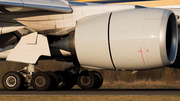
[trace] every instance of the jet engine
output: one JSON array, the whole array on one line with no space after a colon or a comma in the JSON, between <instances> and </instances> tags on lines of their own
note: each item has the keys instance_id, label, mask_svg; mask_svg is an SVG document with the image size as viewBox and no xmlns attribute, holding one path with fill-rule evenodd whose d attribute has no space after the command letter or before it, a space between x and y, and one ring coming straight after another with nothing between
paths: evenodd
<instances>
[{"instance_id":1,"label":"jet engine","mask_svg":"<svg viewBox=\"0 0 180 101\"><path fill-rule=\"evenodd\" d=\"M111 12L103 14L91 16L82 19L77 21L77 25L75 31L75 37L74 41L75 49L78 61L83 66L97 67L101 67L105 69L110 69L131 70L135 70L148 69L166 66L174 63L176 58L178 43L177 23L175 14L171 10L160 9L144 8L142 9L137 9Z\"/></svg>"}]
</instances>

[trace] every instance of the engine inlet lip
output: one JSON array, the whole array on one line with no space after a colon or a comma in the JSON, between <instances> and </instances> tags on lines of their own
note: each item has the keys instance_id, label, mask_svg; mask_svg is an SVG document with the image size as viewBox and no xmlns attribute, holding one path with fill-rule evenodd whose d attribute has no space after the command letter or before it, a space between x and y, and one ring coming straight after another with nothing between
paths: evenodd
<instances>
[{"instance_id":1,"label":"engine inlet lip","mask_svg":"<svg viewBox=\"0 0 180 101\"><path fill-rule=\"evenodd\" d=\"M176 18L175 14L171 11L169 10L165 10L162 18L160 30L160 52L163 65L166 66L174 63L176 58L177 52L178 42L178 38L177 25ZM167 31L170 30L170 31L168 34ZM167 27L170 26L170 28ZM169 37L170 34L170 39Z\"/></svg>"}]
</instances>

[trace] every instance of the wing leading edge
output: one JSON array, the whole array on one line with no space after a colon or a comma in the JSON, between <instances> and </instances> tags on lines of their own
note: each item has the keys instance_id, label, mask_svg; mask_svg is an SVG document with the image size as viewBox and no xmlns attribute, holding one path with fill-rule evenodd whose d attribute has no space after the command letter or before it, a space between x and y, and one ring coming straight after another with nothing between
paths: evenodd
<instances>
[{"instance_id":1,"label":"wing leading edge","mask_svg":"<svg viewBox=\"0 0 180 101\"><path fill-rule=\"evenodd\" d=\"M68 6L68 5L61 1L54 1L50 0L46 1L46 0L44 1L40 0L42 1L32 0L0 0L0 5L5 6L15 6L19 7L30 8L44 10L59 12L67 13L71 13L72 11L71 7Z\"/></svg>"}]
</instances>

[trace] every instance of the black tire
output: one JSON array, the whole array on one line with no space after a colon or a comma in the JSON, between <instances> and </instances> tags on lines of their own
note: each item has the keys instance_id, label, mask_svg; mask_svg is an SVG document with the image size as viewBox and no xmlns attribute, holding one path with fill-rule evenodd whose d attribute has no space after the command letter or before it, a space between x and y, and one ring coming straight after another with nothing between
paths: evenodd
<instances>
[{"instance_id":1,"label":"black tire","mask_svg":"<svg viewBox=\"0 0 180 101\"><path fill-rule=\"evenodd\" d=\"M47 72L51 77L52 82L51 83L50 90L54 90L57 89L59 82L59 80L57 74L51 71L47 71Z\"/></svg>"},{"instance_id":2,"label":"black tire","mask_svg":"<svg viewBox=\"0 0 180 101\"><path fill-rule=\"evenodd\" d=\"M77 82L78 86L82 88L83 89L92 89L94 86L96 82L96 80L95 76L92 72L88 71L85 71L81 72L77 79Z\"/></svg>"},{"instance_id":3,"label":"black tire","mask_svg":"<svg viewBox=\"0 0 180 101\"><path fill-rule=\"evenodd\" d=\"M94 86L93 87L94 89L98 89L102 86L103 82L103 78L101 74L100 73L96 71L92 71L92 72L95 76L97 81L96 82Z\"/></svg>"},{"instance_id":4,"label":"black tire","mask_svg":"<svg viewBox=\"0 0 180 101\"><path fill-rule=\"evenodd\" d=\"M39 91L43 91L50 90L51 82L51 77L48 73L44 72L39 72L35 73L32 77L32 81L31 82L34 89Z\"/></svg>"},{"instance_id":5,"label":"black tire","mask_svg":"<svg viewBox=\"0 0 180 101\"><path fill-rule=\"evenodd\" d=\"M9 71L11 72L7 72L3 77L2 82L3 86L6 90L13 91L21 90L21 86L22 88L24 84L22 80L23 80L22 76L18 73L14 71Z\"/></svg>"},{"instance_id":6,"label":"black tire","mask_svg":"<svg viewBox=\"0 0 180 101\"><path fill-rule=\"evenodd\" d=\"M57 74L59 81L58 85L58 89L71 89L74 85L73 79L71 75L69 75L71 74L67 72L69 71L55 71L56 75Z\"/></svg>"}]
</instances>

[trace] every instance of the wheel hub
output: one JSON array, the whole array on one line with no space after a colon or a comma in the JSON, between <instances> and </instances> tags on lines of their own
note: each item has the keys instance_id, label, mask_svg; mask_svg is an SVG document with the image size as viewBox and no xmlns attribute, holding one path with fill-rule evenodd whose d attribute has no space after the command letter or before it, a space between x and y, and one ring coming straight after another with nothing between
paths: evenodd
<instances>
[{"instance_id":1,"label":"wheel hub","mask_svg":"<svg viewBox=\"0 0 180 101\"><path fill-rule=\"evenodd\" d=\"M46 83L46 79L42 76L38 76L35 80L35 84L39 87L43 87Z\"/></svg>"},{"instance_id":2,"label":"wheel hub","mask_svg":"<svg viewBox=\"0 0 180 101\"><path fill-rule=\"evenodd\" d=\"M89 85L91 81L91 78L88 76L82 76L81 81L82 84L85 85Z\"/></svg>"},{"instance_id":3,"label":"wheel hub","mask_svg":"<svg viewBox=\"0 0 180 101\"><path fill-rule=\"evenodd\" d=\"M6 80L6 82L7 86L12 87L14 87L17 83L17 81L15 77L13 76L9 76Z\"/></svg>"}]
</instances>

